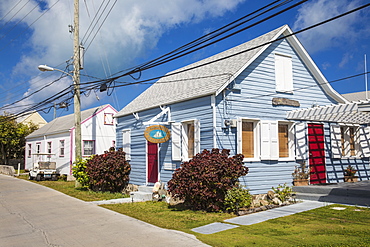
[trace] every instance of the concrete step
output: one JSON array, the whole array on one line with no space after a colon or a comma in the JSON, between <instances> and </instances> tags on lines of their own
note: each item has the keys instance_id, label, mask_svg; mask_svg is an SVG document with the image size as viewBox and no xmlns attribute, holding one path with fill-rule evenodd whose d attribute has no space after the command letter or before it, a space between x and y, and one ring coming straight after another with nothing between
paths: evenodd
<instances>
[{"instance_id":1,"label":"concrete step","mask_svg":"<svg viewBox=\"0 0 370 247\"><path fill-rule=\"evenodd\" d=\"M153 192L153 186L138 186L138 191L141 192L148 193L152 194Z\"/></svg>"},{"instance_id":2,"label":"concrete step","mask_svg":"<svg viewBox=\"0 0 370 247\"><path fill-rule=\"evenodd\" d=\"M332 203L347 204L354 205L370 207L370 197L366 197L348 196L331 195L325 194L304 193L303 193L297 192L296 195L296 199L299 200L307 200Z\"/></svg>"},{"instance_id":3,"label":"concrete step","mask_svg":"<svg viewBox=\"0 0 370 247\"><path fill-rule=\"evenodd\" d=\"M309 186L301 186L293 187L293 191L297 192L298 193L302 193L309 194L307 193L316 194L324 194L334 196L355 197L365 197L370 198L370 191L356 187L356 188L335 186L333 185L320 185L318 186L313 185Z\"/></svg>"},{"instance_id":4,"label":"concrete step","mask_svg":"<svg viewBox=\"0 0 370 247\"><path fill-rule=\"evenodd\" d=\"M145 201L151 201L152 199L152 193L143 192L139 191L135 191L137 192L131 192L130 194L130 198L131 200L136 202Z\"/></svg>"}]
</instances>

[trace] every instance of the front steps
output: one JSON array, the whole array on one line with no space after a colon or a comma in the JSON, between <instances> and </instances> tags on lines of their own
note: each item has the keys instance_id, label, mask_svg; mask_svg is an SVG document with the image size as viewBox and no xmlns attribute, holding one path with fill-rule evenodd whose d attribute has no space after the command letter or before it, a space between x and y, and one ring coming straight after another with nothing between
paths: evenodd
<instances>
[{"instance_id":1,"label":"front steps","mask_svg":"<svg viewBox=\"0 0 370 247\"><path fill-rule=\"evenodd\" d=\"M130 194L130 198L132 202L133 202L152 201L153 197L153 189L152 187L142 186L138 186L138 191L132 192Z\"/></svg>"},{"instance_id":2,"label":"front steps","mask_svg":"<svg viewBox=\"0 0 370 247\"><path fill-rule=\"evenodd\" d=\"M334 203L355 205L364 206L370 206L370 184L367 180L362 182L350 183L329 184L321 185L297 186L293 187L293 190L296 194L296 199L317 201Z\"/></svg>"}]
</instances>

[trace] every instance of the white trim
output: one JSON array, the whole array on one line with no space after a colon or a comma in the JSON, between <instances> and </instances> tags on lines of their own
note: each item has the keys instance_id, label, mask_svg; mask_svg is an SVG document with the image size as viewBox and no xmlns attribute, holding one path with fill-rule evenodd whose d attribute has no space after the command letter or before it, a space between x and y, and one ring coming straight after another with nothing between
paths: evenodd
<instances>
[{"instance_id":1,"label":"white trim","mask_svg":"<svg viewBox=\"0 0 370 247\"><path fill-rule=\"evenodd\" d=\"M216 148L217 148L217 116L216 101L216 97L215 95L211 95L211 103L213 118L212 116L213 126L213 147Z\"/></svg>"},{"instance_id":2,"label":"white trim","mask_svg":"<svg viewBox=\"0 0 370 247\"><path fill-rule=\"evenodd\" d=\"M160 113L159 113L151 119L149 121L145 122L143 122L143 125L158 124L168 124L170 123L167 123L171 121L170 116L171 116L170 111L170 107L160 107L161 111ZM159 122L161 123L155 122L158 118L159 118L165 114L168 114L168 121L166 122Z\"/></svg>"},{"instance_id":3,"label":"white trim","mask_svg":"<svg viewBox=\"0 0 370 247\"><path fill-rule=\"evenodd\" d=\"M250 158L244 158L242 162L260 161L260 119L252 118L239 117L238 119L237 117L237 131L236 135L237 141L237 153L240 154L242 153L242 122L252 122L253 124L253 128L254 148L254 157Z\"/></svg>"}]
</instances>

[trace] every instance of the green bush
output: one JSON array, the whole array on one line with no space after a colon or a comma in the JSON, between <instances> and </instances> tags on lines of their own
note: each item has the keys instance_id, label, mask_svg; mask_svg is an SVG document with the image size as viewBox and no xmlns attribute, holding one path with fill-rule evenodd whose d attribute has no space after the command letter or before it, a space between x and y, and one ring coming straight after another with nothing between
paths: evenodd
<instances>
[{"instance_id":1,"label":"green bush","mask_svg":"<svg viewBox=\"0 0 370 247\"><path fill-rule=\"evenodd\" d=\"M252 201L252 197L248 190L244 189L239 185L229 190L228 190L226 195L224 205L225 203L226 210L233 212L237 215L240 208L246 208L250 207Z\"/></svg>"},{"instance_id":2,"label":"green bush","mask_svg":"<svg viewBox=\"0 0 370 247\"><path fill-rule=\"evenodd\" d=\"M278 188L272 187L272 190L277 194L279 199L283 202L284 202L291 197L292 193L293 192L292 187L288 186L285 182L282 186L280 183L277 187Z\"/></svg>"},{"instance_id":3,"label":"green bush","mask_svg":"<svg viewBox=\"0 0 370 247\"><path fill-rule=\"evenodd\" d=\"M74 165L72 169L72 173L73 175L80 184L82 188L89 188L89 177L86 171L88 160L92 158L87 158L89 159L79 159L74 162Z\"/></svg>"},{"instance_id":4,"label":"green bush","mask_svg":"<svg viewBox=\"0 0 370 247\"><path fill-rule=\"evenodd\" d=\"M242 154L238 154L230 158L229 155L230 151L225 149L221 151L218 149L212 149L212 151L205 150L194 157L188 162L184 162L179 169L175 171L171 179L168 183L168 189L172 196L181 200L184 200L185 204L195 210L216 211L225 210L224 200L228 190L236 186L239 177L246 175L248 172L248 168L244 166L242 161L244 157Z\"/></svg>"},{"instance_id":5,"label":"green bush","mask_svg":"<svg viewBox=\"0 0 370 247\"><path fill-rule=\"evenodd\" d=\"M127 185L129 181L129 176L131 169L130 165L125 158L125 154L122 150L114 151L114 148L109 151L101 155L95 155L87 161L86 172L89 178L89 188L94 191L98 191L121 192Z\"/></svg>"}]
</instances>

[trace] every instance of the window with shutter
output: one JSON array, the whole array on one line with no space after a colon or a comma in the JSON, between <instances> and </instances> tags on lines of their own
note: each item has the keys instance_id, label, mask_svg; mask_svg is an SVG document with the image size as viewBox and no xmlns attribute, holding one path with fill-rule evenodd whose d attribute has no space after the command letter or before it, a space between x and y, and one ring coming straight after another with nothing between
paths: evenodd
<instances>
[{"instance_id":1,"label":"window with shutter","mask_svg":"<svg viewBox=\"0 0 370 247\"><path fill-rule=\"evenodd\" d=\"M259 120L253 119L238 119L237 124L237 153L240 153L244 155L245 162L246 161L251 161L258 160L259 158L259 140L258 138Z\"/></svg>"},{"instance_id":2,"label":"window with shutter","mask_svg":"<svg viewBox=\"0 0 370 247\"><path fill-rule=\"evenodd\" d=\"M279 124L278 128L279 142L279 157L281 158L285 157L289 157L289 148L288 129L288 124Z\"/></svg>"},{"instance_id":3,"label":"window with shutter","mask_svg":"<svg viewBox=\"0 0 370 247\"><path fill-rule=\"evenodd\" d=\"M184 160L186 161L192 158L197 154L200 153L200 120L192 120L190 121L185 121L181 123L176 123L172 124L172 160Z\"/></svg>"}]
</instances>

